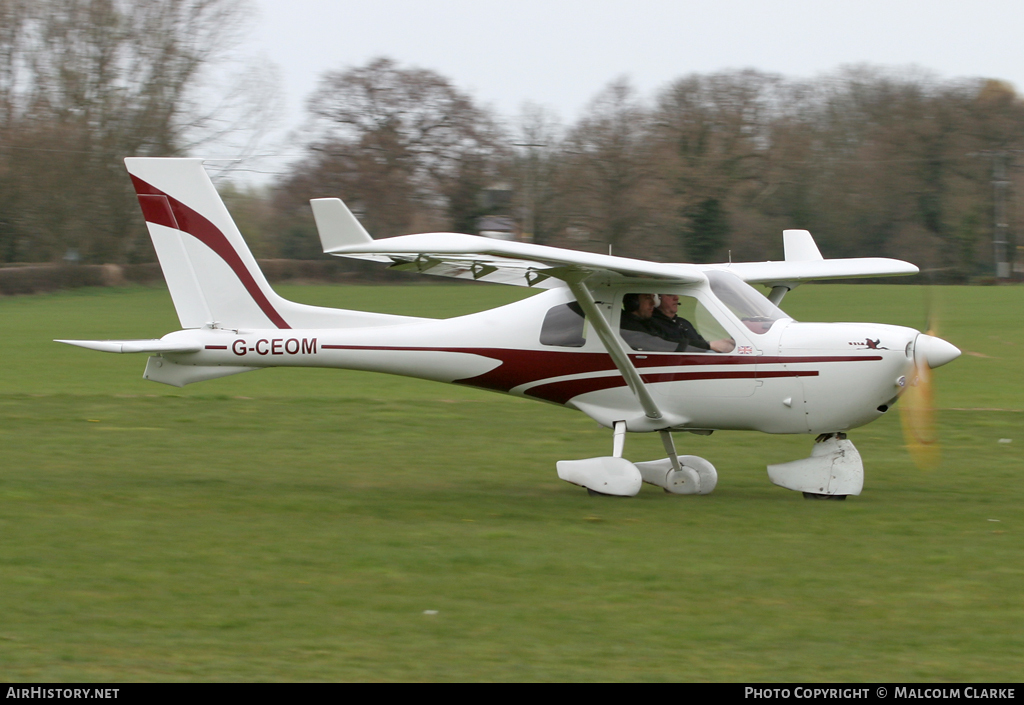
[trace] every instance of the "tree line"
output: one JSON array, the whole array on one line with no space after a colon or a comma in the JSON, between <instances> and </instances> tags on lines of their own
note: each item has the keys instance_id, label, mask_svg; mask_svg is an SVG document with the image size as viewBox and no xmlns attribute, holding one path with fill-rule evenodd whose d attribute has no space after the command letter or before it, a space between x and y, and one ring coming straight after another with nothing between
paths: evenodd
<instances>
[{"instance_id":1,"label":"tree line","mask_svg":"<svg viewBox=\"0 0 1024 705\"><path fill-rule=\"evenodd\" d=\"M1024 103L1009 84L995 80L943 80L922 71L853 67L813 80L799 81L751 70L680 77L647 101L624 79L604 87L575 122L566 126L544 109L528 106L511 126L481 108L440 75L380 59L366 65L327 74L308 103L312 120L306 154L273 189L275 228L265 233L280 254L307 256L320 249L306 203L309 198L339 196L354 204L371 232L380 237L433 229L475 233L474 221L497 210L514 218L521 236L539 243L669 261L701 262L780 259L783 228L810 229L826 256L889 256L907 259L957 281L992 273L996 194L1002 189L1008 233L1019 218L1012 195L1020 192L1016 156L1024 146ZM491 197L507 188L508 199Z\"/></svg>"},{"instance_id":2,"label":"tree line","mask_svg":"<svg viewBox=\"0 0 1024 705\"><path fill-rule=\"evenodd\" d=\"M1009 84L991 79L947 80L919 71L853 66L809 81L749 70L683 76L646 98L622 78L603 88L575 121L565 125L547 109L528 105L515 119L496 115L438 73L381 59L325 73L309 100L300 158L262 189L222 186L231 209L258 256L315 259L321 251L307 200L319 197L342 197L376 238L438 229L477 233L487 217L499 217L521 238L544 244L667 261L779 260L783 228L810 229L826 256L889 256L907 259L954 282L992 274L993 241L1006 234L1012 257L1021 177L1016 158L1024 148L1024 103ZM86 262L142 262L154 259L121 164L123 155L201 155L194 136L214 114L201 108L196 86L216 57L214 52L242 6L234 0L0 0L0 262L55 261L73 250Z\"/></svg>"}]
</instances>

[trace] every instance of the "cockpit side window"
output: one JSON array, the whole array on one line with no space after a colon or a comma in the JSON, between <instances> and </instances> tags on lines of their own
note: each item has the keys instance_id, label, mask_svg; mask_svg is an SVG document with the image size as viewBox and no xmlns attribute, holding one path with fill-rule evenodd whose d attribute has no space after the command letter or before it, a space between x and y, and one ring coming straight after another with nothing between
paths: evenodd
<instances>
[{"instance_id":1,"label":"cockpit side window","mask_svg":"<svg viewBox=\"0 0 1024 705\"><path fill-rule=\"evenodd\" d=\"M623 298L623 309L620 320L620 333L624 341L635 350L658 352L732 352L736 343L709 311L695 297L670 293L657 294L643 293L628 293Z\"/></svg>"},{"instance_id":2,"label":"cockpit side window","mask_svg":"<svg viewBox=\"0 0 1024 705\"><path fill-rule=\"evenodd\" d=\"M544 345L566 347L582 347L586 344L585 331L585 316L580 306L576 301L549 308L542 324L540 336L540 343Z\"/></svg>"}]
</instances>

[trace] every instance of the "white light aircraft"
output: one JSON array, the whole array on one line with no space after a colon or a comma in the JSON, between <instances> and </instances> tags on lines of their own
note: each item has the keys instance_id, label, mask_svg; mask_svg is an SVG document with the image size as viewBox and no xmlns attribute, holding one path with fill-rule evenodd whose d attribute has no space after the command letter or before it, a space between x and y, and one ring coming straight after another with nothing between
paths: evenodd
<instances>
[{"instance_id":1,"label":"white light aircraft","mask_svg":"<svg viewBox=\"0 0 1024 705\"><path fill-rule=\"evenodd\" d=\"M541 293L512 304L466 316L440 320L307 306L282 299L268 284L199 159L129 158L126 162L182 328L157 340L57 341L105 352L150 354L143 378L176 386L271 367L329 367L385 372L487 389L577 409L612 431L612 455L557 463L557 476L597 494L633 496L645 481L674 494L708 494L716 487L717 471L706 459L676 453L672 431L708 434L715 430L749 430L780 434L817 434L810 457L767 467L771 482L807 496L839 499L862 492L864 465L845 432L881 417L907 389L928 378L928 371L955 359L961 351L944 340L909 328L883 324L797 322L777 307L786 292L809 280L913 274L919 270L913 264L886 258L823 259L807 230L784 231L785 261L704 265L658 263L454 233L425 233L373 240L339 198L310 201L326 254L382 262L395 269L544 289ZM625 433L659 432L668 457L634 464L623 457ZM761 295L751 284L770 286L770 296Z\"/></svg>"}]
</instances>

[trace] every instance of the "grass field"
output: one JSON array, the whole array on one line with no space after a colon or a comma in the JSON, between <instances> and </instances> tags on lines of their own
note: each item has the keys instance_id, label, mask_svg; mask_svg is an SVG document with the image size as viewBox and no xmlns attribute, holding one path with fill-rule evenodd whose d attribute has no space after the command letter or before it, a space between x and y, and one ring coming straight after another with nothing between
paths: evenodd
<instances>
[{"instance_id":1,"label":"grass field","mask_svg":"<svg viewBox=\"0 0 1024 705\"><path fill-rule=\"evenodd\" d=\"M1020 681L1024 676L1024 324L1024 287L932 289L943 336L967 352L935 373L944 459L939 469L923 473L909 462L895 413L851 434L866 463L865 493L844 503L812 502L769 483L764 465L807 456L811 438L721 432L707 438L678 434L681 451L707 457L719 468L719 487L708 497L673 497L647 485L634 499L593 498L556 478L554 461L609 453L611 435L578 413L532 401L389 376L324 370L266 370L176 389L141 380L145 357L108 355L53 344L51 338L158 337L178 326L165 289L81 290L62 294L0 299L0 679L9 681L284 680ZM522 289L485 286L279 287L284 296L309 303L420 315L452 316L512 301ZM783 308L801 320L861 320L924 326L925 291L917 287L816 285L790 293ZM626 455L637 461L664 456L656 435L629 437Z\"/></svg>"}]
</instances>

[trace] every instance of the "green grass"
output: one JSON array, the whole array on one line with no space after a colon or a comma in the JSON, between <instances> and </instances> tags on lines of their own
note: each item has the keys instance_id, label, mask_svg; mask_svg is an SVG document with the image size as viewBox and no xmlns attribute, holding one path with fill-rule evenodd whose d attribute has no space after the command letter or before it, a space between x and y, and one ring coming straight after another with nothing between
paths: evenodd
<instances>
[{"instance_id":1,"label":"green grass","mask_svg":"<svg viewBox=\"0 0 1024 705\"><path fill-rule=\"evenodd\" d=\"M1024 539L1021 523L1024 432L1024 288L933 289L943 336L970 353L936 373L944 458L939 469L924 473L909 463L894 414L851 434L866 463L865 493L844 503L811 502L769 483L763 466L808 455L811 438L737 433L677 437L683 451L708 457L720 470L719 487L708 497L675 497L646 486L635 499L599 499L556 479L554 461L604 454L611 435L577 412L474 390L381 375L327 370L268 370L174 389L141 380L145 357L108 355L52 344L52 337L157 337L178 326L165 289L90 290L0 301L0 680L442 680L1019 681L1024 675ZM514 300L524 293L512 287L280 287L284 295L304 302L421 315L454 315ZM802 320L866 320L923 326L925 294L920 288L896 286L805 286L790 294L783 307ZM662 456L659 440L651 435L629 437L626 454L638 461Z\"/></svg>"}]
</instances>

